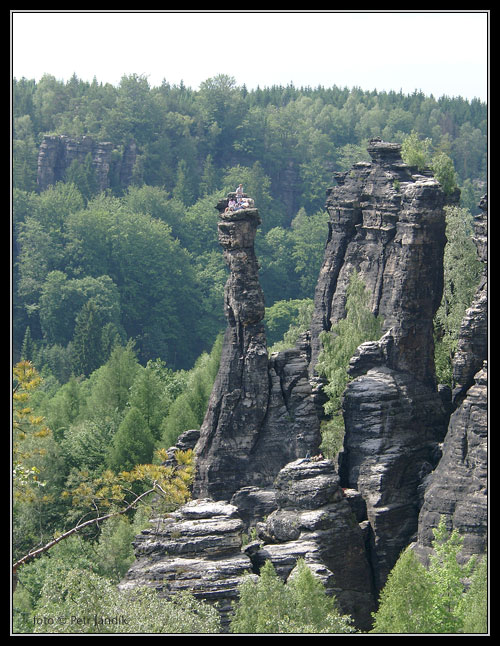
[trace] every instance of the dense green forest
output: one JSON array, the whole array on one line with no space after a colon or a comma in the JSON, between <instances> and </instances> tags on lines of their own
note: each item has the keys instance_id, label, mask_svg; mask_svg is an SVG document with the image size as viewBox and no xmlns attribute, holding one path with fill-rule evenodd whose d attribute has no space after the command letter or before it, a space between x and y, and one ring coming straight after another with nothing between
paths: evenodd
<instances>
[{"instance_id":1,"label":"dense green forest","mask_svg":"<svg viewBox=\"0 0 500 646\"><path fill-rule=\"evenodd\" d=\"M365 145L372 136L404 143L409 156L417 151L425 164L443 158L451 163L453 180L461 190L461 204L447 210L449 247L445 262L445 300L436 318L437 364L440 380L447 381L459 322L476 286L479 270L470 233L480 196L486 192L487 105L476 100L340 88L296 88L292 85L248 90L223 74L207 80L196 90L167 83L152 88L144 76L124 76L118 86L72 79L65 83L47 74L39 81L13 80L13 266L14 468L13 553L15 560L98 511L120 510L120 514L74 535L34 562L19 568L15 621L18 632L48 629L32 623L33 612L55 611L65 598L64 586L81 586L81 604L97 597L123 608L113 588L133 560L131 541L147 518L148 507L121 513L129 498L148 491L147 481L181 431L200 426L217 370L224 326L223 293L227 272L217 240L217 200L242 182L263 218L256 242L266 306L267 343L277 349L291 342L307 324L328 229L324 200L334 172L348 170L354 162L368 159ZM45 134L89 137L113 143L109 190L99 193L92 163L71 166L64 180L41 192L36 189L38 148ZM217 631L216 617L184 598L185 613L174 607L170 625ZM117 169L129 142L136 142L138 153L130 185L121 185ZM169 482L167 505L184 500L186 482ZM137 600L138 626L145 607L153 608L154 599Z\"/></svg>"},{"instance_id":2,"label":"dense green forest","mask_svg":"<svg viewBox=\"0 0 500 646\"><path fill-rule=\"evenodd\" d=\"M175 369L191 367L201 352L209 350L224 323L221 306L225 269L217 243L215 200L241 183L258 205L263 221L256 244L267 307L279 301L312 298L327 230L324 200L334 171L347 170L354 161L367 159L366 144L372 135L400 143L413 132L427 144L432 155L442 151L451 158L462 193L462 205L474 213L486 185L487 107L479 101L414 94L367 92L358 89L273 87L248 91L223 74L205 81L196 91L182 85L150 87L145 76L124 76L118 87L74 78L64 83L47 74L38 82L22 79L13 81L14 355L18 360L28 328L38 367L47 367L64 383L70 374L87 376L107 359L114 340L134 339L141 364L159 358ZM97 195L92 164L68 169L66 180L41 193L36 193L37 150L44 134L89 135L97 141L111 141L117 165L128 142L134 141L139 148L130 186L121 186L112 162L109 191ZM102 338L88 351L84 344L99 332Z\"/></svg>"}]
</instances>

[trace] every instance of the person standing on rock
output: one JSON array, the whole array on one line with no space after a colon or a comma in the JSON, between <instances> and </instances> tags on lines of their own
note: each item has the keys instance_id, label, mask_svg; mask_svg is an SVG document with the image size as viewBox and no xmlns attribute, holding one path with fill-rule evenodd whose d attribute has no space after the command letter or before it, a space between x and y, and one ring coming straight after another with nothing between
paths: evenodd
<instances>
[{"instance_id":1,"label":"person standing on rock","mask_svg":"<svg viewBox=\"0 0 500 646\"><path fill-rule=\"evenodd\" d=\"M243 185L240 183L236 190L236 196L237 200L241 200L243 196Z\"/></svg>"}]
</instances>

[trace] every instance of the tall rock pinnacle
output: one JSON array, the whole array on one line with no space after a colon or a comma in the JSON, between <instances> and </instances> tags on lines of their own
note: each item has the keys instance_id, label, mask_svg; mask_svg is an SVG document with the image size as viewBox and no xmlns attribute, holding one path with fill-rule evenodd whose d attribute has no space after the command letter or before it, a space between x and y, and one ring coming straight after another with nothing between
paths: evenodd
<instances>
[{"instance_id":1,"label":"tall rock pinnacle","mask_svg":"<svg viewBox=\"0 0 500 646\"><path fill-rule=\"evenodd\" d=\"M258 210L252 207L234 211L226 211L229 197L220 201L216 207L219 211L218 236L230 274L225 287L225 313L227 321L219 371L211 396L196 448L196 475L193 495L227 500L241 487L250 485L263 486L270 485L279 471L287 462L317 450L320 442L319 425L307 376L307 361L299 350L292 350L269 359L263 321L265 310L264 299L258 276L258 265L254 249L256 230L261 221Z\"/></svg>"}]
</instances>

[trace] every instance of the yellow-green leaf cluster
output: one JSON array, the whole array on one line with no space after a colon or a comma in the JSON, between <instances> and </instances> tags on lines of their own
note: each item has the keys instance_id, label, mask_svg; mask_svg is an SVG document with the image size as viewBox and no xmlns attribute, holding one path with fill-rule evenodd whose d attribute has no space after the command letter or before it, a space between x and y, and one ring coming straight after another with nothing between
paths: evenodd
<instances>
[{"instance_id":1,"label":"yellow-green leaf cluster","mask_svg":"<svg viewBox=\"0 0 500 646\"><path fill-rule=\"evenodd\" d=\"M40 469L33 463L35 456L45 455L46 451L45 446L37 440L42 440L51 436L51 431L45 423L45 417L35 414L30 402L30 398L33 393L42 383L41 377L31 362L23 360L14 365L13 370L12 420L13 440L13 470L14 496L16 500L25 500L32 501L36 496L37 489L46 485L40 478Z\"/></svg>"},{"instance_id":2,"label":"yellow-green leaf cluster","mask_svg":"<svg viewBox=\"0 0 500 646\"><path fill-rule=\"evenodd\" d=\"M161 497L163 502L171 507L183 504L190 498L190 487L194 474L194 458L192 450L176 452L177 466L166 466L162 464L142 464L134 466L130 471L123 471L116 473L109 469L104 471L99 478L90 479L88 472L81 472L82 481L73 490L64 492L64 497L71 497L73 506L100 509L119 508L124 506L133 505L139 494L136 485L142 486L144 491L150 490ZM165 456L160 449L158 456L160 460Z\"/></svg>"}]
</instances>

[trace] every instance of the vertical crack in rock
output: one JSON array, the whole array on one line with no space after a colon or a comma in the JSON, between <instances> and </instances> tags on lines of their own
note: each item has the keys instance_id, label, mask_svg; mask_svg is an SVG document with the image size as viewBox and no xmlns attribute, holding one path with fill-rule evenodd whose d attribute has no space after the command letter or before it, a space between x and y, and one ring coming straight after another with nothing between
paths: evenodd
<instances>
[{"instance_id":1,"label":"vertical crack in rock","mask_svg":"<svg viewBox=\"0 0 500 646\"><path fill-rule=\"evenodd\" d=\"M63 135L45 135L40 145L37 163L37 189L42 192L59 181L64 181L66 172L74 160L81 164L85 162L87 155L91 156L99 191L103 191L109 188L112 165L113 146L112 142L97 142L88 136L73 138ZM121 187L125 187L130 183L137 154L137 146L132 140L124 147L118 169Z\"/></svg>"}]
</instances>

